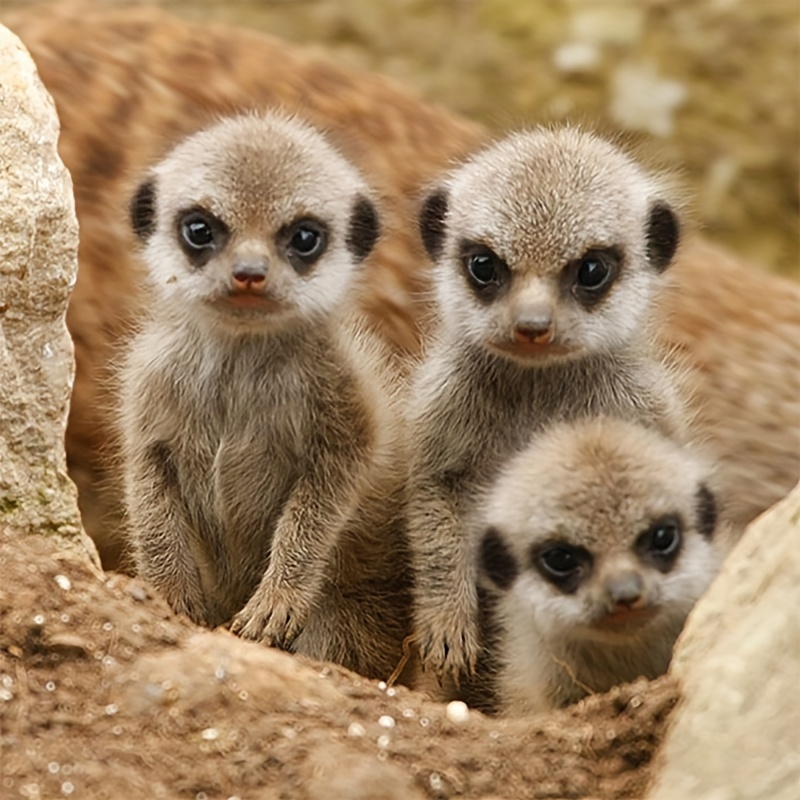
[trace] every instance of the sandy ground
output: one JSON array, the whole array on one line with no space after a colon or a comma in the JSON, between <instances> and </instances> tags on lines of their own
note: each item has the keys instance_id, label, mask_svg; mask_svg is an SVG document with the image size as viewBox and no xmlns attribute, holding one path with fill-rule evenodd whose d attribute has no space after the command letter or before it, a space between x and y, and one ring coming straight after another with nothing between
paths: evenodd
<instances>
[{"instance_id":1,"label":"sandy ground","mask_svg":"<svg viewBox=\"0 0 800 800\"><path fill-rule=\"evenodd\" d=\"M206 633L173 614L139 582L114 574L104 581L71 555L57 552L46 539L31 537L16 541L0 540L0 773L0 798L193 798L197 800L268 798L567 798L642 798L649 766L678 693L670 678L628 685L564 711L523 720L499 720L470 711L466 721L450 720L446 707L402 687L388 688L332 666L319 665L239 640L224 631Z\"/></svg>"}]
</instances>

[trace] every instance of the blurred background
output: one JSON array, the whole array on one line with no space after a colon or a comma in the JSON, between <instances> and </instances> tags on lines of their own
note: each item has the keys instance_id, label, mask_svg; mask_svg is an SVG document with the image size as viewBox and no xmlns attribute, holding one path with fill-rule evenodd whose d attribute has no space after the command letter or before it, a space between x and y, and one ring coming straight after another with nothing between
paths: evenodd
<instances>
[{"instance_id":1,"label":"blurred background","mask_svg":"<svg viewBox=\"0 0 800 800\"><path fill-rule=\"evenodd\" d=\"M570 120L630 134L663 164L680 168L680 180L688 189L695 218L713 238L778 272L797 277L800 260L800 172L800 1L792 0L409 0L88 0L92 7L154 4L183 17L251 27L332 53L349 64L387 74L415 88L421 95L500 130L538 122ZM0 10L47 5L39 0L0 0Z\"/></svg>"}]
</instances>

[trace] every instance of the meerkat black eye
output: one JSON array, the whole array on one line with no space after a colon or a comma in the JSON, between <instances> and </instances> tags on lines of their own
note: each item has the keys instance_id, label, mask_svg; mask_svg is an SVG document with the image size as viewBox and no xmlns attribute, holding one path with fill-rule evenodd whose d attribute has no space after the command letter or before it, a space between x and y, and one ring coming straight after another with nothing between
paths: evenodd
<instances>
[{"instance_id":1,"label":"meerkat black eye","mask_svg":"<svg viewBox=\"0 0 800 800\"><path fill-rule=\"evenodd\" d=\"M542 547L533 548L532 557L533 564L544 578L555 585L562 591L566 593L574 593L590 569L591 565L591 555L583 548L574 546L564 543L550 543Z\"/></svg>"},{"instance_id":2,"label":"meerkat black eye","mask_svg":"<svg viewBox=\"0 0 800 800\"><path fill-rule=\"evenodd\" d=\"M660 570L666 572L671 568L680 550L682 542L682 526L681 521L677 516L667 515L658 520L639 536L636 547L642 557L650 561Z\"/></svg>"},{"instance_id":3,"label":"meerkat black eye","mask_svg":"<svg viewBox=\"0 0 800 800\"><path fill-rule=\"evenodd\" d=\"M294 222L282 235L284 239L286 256L289 262L298 273L304 273L320 258L327 246L327 232L325 226L315 220L305 219Z\"/></svg>"},{"instance_id":4,"label":"meerkat black eye","mask_svg":"<svg viewBox=\"0 0 800 800\"><path fill-rule=\"evenodd\" d=\"M201 217L194 217L183 221L181 230L184 239L189 246L195 249L200 250L213 246L214 242L214 232L210 223Z\"/></svg>"},{"instance_id":5,"label":"meerkat black eye","mask_svg":"<svg viewBox=\"0 0 800 800\"><path fill-rule=\"evenodd\" d=\"M461 258L468 280L478 296L484 299L493 299L507 284L510 274L508 267L502 259L488 247L464 242L461 248Z\"/></svg>"},{"instance_id":6,"label":"meerkat black eye","mask_svg":"<svg viewBox=\"0 0 800 800\"><path fill-rule=\"evenodd\" d=\"M577 262L573 262L574 278L573 292L584 305L591 305L603 297L610 288L618 274L619 256L615 249L606 250L588 250Z\"/></svg>"},{"instance_id":7,"label":"meerkat black eye","mask_svg":"<svg viewBox=\"0 0 800 800\"><path fill-rule=\"evenodd\" d=\"M213 254L223 248L229 236L228 229L224 222L214 215L202 209L195 208L179 214L177 224L179 235L179 243L190 261L197 267L203 266L209 261Z\"/></svg>"}]
</instances>

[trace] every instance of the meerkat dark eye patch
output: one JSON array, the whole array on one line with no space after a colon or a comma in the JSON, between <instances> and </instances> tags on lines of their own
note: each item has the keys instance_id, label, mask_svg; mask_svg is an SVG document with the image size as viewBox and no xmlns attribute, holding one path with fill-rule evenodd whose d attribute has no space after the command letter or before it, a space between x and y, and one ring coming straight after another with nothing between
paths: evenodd
<instances>
[{"instance_id":1,"label":"meerkat dark eye patch","mask_svg":"<svg viewBox=\"0 0 800 800\"><path fill-rule=\"evenodd\" d=\"M591 571L592 565L592 556L585 548L558 541L551 541L543 544L533 546L531 550L531 561L534 566L545 579L566 594L573 594Z\"/></svg>"},{"instance_id":2,"label":"meerkat dark eye patch","mask_svg":"<svg viewBox=\"0 0 800 800\"><path fill-rule=\"evenodd\" d=\"M601 301L608 293L619 274L622 257L619 249L615 247L589 249L581 258L569 263L565 271L572 286L572 291L577 300L586 307L590 307Z\"/></svg>"},{"instance_id":3,"label":"meerkat dark eye patch","mask_svg":"<svg viewBox=\"0 0 800 800\"><path fill-rule=\"evenodd\" d=\"M510 282L511 273L505 261L486 245L465 240L460 243L459 250L461 263L470 286L479 298L486 301L491 301L500 295Z\"/></svg>"},{"instance_id":4,"label":"meerkat dark eye patch","mask_svg":"<svg viewBox=\"0 0 800 800\"><path fill-rule=\"evenodd\" d=\"M140 185L131 200L129 208L130 220L134 233L144 242L151 236L155 229L156 199L155 180L151 177Z\"/></svg>"},{"instance_id":5,"label":"meerkat dark eye patch","mask_svg":"<svg viewBox=\"0 0 800 800\"><path fill-rule=\"evenodd\" d=\"M348 248L358 261L365 259L373 250L380 234L380 225L377 211L373 203L365 197L359 196L356 201L352 212L346 241Z\"/></svg>"},{"instance_id":6,"label":"meerkat dark eye patch","mask_svg":"<svg viewBox=\"0 0 800 800\"><path fill-rule=\"evenodd\" d=\"M328 230L324 223L310 218L303 218L295 221L281 230L278 234L277 240L284 249L287 260L299 275L306 274L310 269L321 257L328 247Z\"/></svg>"},{"instance_id":7,"label":"meerkat dark eye patch","mask_svg":"<svg viewBox=\"0 0 800 800\"><path fill-rule=\"evenodd\" d=\"M649 262L657 271L662 272L668 267L674 256L678 246L680 235L679 223L677 217L671 208L666 203L656 203L651 207L648 220L646 233L647 243L647 254Z\"/></svg>"},{"instance_id":8,"label":"meerkat dark eye patch","mask_svg":"<svg viewBox=\"0 0 800 800\"><path fill-rule=\"evenodd\" d=\"M445 235L445 220L448 210L448 197L445 189L437 189L426 198L421 208L418 223L422 242L429 257L435 261L441 256L443 248Z\"/></svg>"},{"instance_id":9,"label":"meerkat dark eye patch","mask_svg":"<svg viewBox=\"0 0 800 800\"><path fill-rule=\"evenodd\" d=\"M480 568L489 579L500 589L508 589L517 578L519 571L517 562L509 548L495 528L490 527L485 533L481 541L479 559Z\"/></svg>"},{"instance_id":10,"label":"meerkat dark eye patch","mask_svg":"<svg viewBox=\"0 0 800 800\"><path fill-rule=\"evenodd\" d=\"M220 219L210 212L200 207L195 207L179 212L176 219L179 245L192 265L199 268L205 265L215 253L223 249L229 238L229 231L227 225Z\"/></svg>"},{"instance_id":11,"label":"meerkat dark eye patch","mask_svg":"<svg viewBox=\"0 0 800 800\"><path fill-rule=\"evenodd\" d=\"M716 499L714 495L706 485L701 485L696 494L697 522L698 529L701 535L710 538L713 534L717 524L718 515Z\"/></svg>"},{"instance_id":12,"label":"meerkat dark eye patch","mask_svg":"<svg viewBox=\"0 0 800 800\"><path fill-rule=\"evenodd\" d=\"M681 519L676 515L665 515L657 520L644 532L637 539L635 548L641 559L665 573L671 570L682 547L683 531L683 525Z\"/></svg>"}]
</instances>

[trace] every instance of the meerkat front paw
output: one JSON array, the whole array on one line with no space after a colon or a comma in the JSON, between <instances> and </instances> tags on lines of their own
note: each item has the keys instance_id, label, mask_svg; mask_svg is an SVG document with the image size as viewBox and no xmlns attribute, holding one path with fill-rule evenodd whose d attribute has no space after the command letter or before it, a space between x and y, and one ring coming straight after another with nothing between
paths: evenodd
<instances>
[{"instance_id":1,"label":"meerkat front paw","mask_svg":"<svg viewBox=\"0 0 800 800\"><path fill-rule=\"evenodd\" d=\"M477 609L468 613L461 609L448 607L447 609L438 608L435 613L420 614L416 627L416 636L424 668L433 670L440 681L448 676L458 683L460 677L474 674L480 650L480 638L476 619Z\"/></svg>"},{"instance_id":2,"label":"meerkat front paw","mask_svg":"<svg viewBox=\"0 0 800 800\"><path fill-rule=\"evenodd\" d=\"M232 632L244 638L258 641L282 649L288 649L302 630L310 611L310 605L306 592L286 587L280 588L271 588L261 585L244 608L236 616L231 626Z\"/></svg>"}]
</instances>

